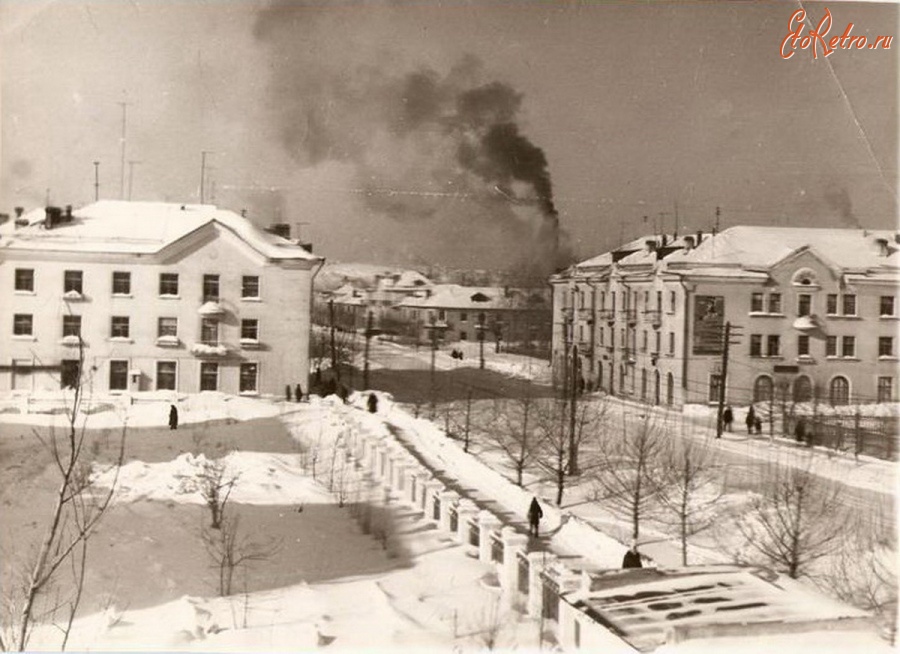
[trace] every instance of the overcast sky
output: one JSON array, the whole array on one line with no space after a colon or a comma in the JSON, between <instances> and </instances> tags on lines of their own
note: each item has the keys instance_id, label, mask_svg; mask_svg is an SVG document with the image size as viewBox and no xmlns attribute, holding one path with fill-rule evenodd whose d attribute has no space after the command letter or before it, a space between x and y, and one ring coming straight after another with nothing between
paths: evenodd
<instances>
[{"instance_id":1,"label":"overcast sky","mask_svg":"<svg viewBox=\"0 0 900 654\"><path fill-rule=\"evenodd\" d=\"M453 2L281 2L173 0L3 0L2 5L2 119L0 212L45 203L83 205L94 199L94 161L100 161L100 197L119 198L123 187L135 200L199 201L201 152L208 151L207 200L236 211L246 207L258 223L289 222L324 255L335 259L421 264L439 262L476 267L516 264L538 252L528 243L547 237L547 213L554 208L575 254L584 258L656 227L673 232L676 207L681 230L710 229L721 206L721 225L760 224L885 228L897 226L897 57L900 41L889 49L838 50L828 58L801 50L786 61L778 53L797 3ZM802 3L816 25L829 7L835 36L853 22L853 34L898 36L897 4ZM126 162L121 176L122 101L127 104Z\"/></svg>"}]
</instances>

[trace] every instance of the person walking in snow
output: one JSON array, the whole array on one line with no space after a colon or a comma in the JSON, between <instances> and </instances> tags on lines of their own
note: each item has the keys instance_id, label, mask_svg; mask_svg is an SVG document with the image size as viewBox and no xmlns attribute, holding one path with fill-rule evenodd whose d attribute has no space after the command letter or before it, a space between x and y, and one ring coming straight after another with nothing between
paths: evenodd
<instances>
[{"instance_id":1,"label":"person walking in snow","mask_svg":"<svg viewBox=\"0 0 900 654\"><path fill-rule=\"evenodd\" d=\"M539 522L543 516L543 512L535 496L533 497L528 511L529 529L529 535L533 535L535 538L539 537Z\"/></svg>"},{"instance_id":2,"label":"person walking in snow","mask_svg":"<svg viewBox=\"0 0 900 654\"><path fill-rule=\"evenodd\" d=\"M302 386L298 383L295 388L295 401L297 402L301 402L303 398L303 391Z\"/></svg>"},{"instance_id":3,"label":"person walking in snow","mask_svg":"<svg viewBox=\"0 0 900 654\"><path fill-rule=\"evenodd\" d=\"M169 426L170 430L177 430L178 424L178 411L175 405L171 403L170 407L169 418Z\"/></svg>"},{"instance_id":4,"label":"person walking in snow","mask_svg":"<svg viewBox=\"0 0 900 654\"><path fill-rule=\"evenodd\" d=\"M623 558L622 568L642 568L642 563L640 555L637 548L637 541L632 539L630 548L626 553Z\"/></svg>"},{"instance_id":5,"label":"person walking in snow","mask_svg":"<svg viewBox=\"0 0 900 654\"><path fill-rule=\"evenodd\" d=\"M378 398L374 393L370 393L367 400L367 408L370 413L377 413L378 405Z\"/></svg>"},{"instance_id":6,"label":"person walking in snow","mask_svg":"<svg viewBox=\"0 0 900 654\"><path fill-rule=\"evenodd\" d=\"M729 404L724 410L722 416L724 430L730 433L734 418L732 409Z\"/></svg>"},{"instance_id":7,"label":"person walking in snow","mask_svg":"<svg viewBox=\"0 0 900 654\"><path fill-rule=\"evenodd\" d=\"M745 421L747 428L748 434L752 434L756 423L756 417L754 408L752 404L749 407Z\"/></svg>"}]
</instances>

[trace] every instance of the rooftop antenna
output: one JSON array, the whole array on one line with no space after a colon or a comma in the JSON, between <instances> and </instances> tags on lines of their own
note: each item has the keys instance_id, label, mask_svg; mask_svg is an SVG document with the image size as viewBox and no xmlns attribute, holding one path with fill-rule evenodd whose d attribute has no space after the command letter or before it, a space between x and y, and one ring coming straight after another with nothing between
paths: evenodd
<instances>
[{"instance_id":1,"label":"rooftop antenna","mask_svg":"<svg viewBox=\"0 0 900 654\"><path fill-rule=\"evenodd\" d=\"M716 209L716 216L714 233L716 234L719 232L720 226L720 219L721 211L719 206L717 206Z\"/></svg>"},{"instance_id":2,"label":"rooftop antenna","mask_svg":"<svg viewBox=\"0 0 900 654\"><path fill-rule=\"evenodd\" d=\"M143 162L136 160L129 160L128 163L129 168L128 185L128 201L132 201L133 178L134 166Z\"/></svg>"},{"instance_id":3,"label":"rooftop antenna","mask_svg":"<svg viewBox=\"0 0 900 654\"><path fill-rule=\"evenodd\" d=\"M201 152L201 164L200 187L200 205L205 204L205 189L206 167L206 159L207 155L214 154L214 152L205 150Z\"/></svg>"},{"instance_id":4,"label":"rooftop antenna","mask_svg":"<svg viewBox=\"0 0 900 654\"><path fill-rule=\"evenodd\" d=\"M674 202L674 226L673 239L676 239L678 237L679 225L679 217L678 213L677 198Z\"/></svg>"},{"instance_id":5,"label":"rooftop antenna","mask_svg":"<svg viewBox=\"0 0 900 654\"><path fill-rule=\"evenodd\" d=\"M94 183L95 197L95 202L99 200L99 169L100 161L93 161L95 177Z\"/></svg>"},{"instance_id":6,"label":"rooftop antenna","mask_svg":"<svg viewBox=\"0 0 900 654\"><path fill-rule=\"evenodd\" d=\"M118 103L122 109L122 125L121 148L120 192L120 199L125 200L125 174L126 152L127 126L127 108L131 103L123 101Z\"/></svg>"}]
</instances>

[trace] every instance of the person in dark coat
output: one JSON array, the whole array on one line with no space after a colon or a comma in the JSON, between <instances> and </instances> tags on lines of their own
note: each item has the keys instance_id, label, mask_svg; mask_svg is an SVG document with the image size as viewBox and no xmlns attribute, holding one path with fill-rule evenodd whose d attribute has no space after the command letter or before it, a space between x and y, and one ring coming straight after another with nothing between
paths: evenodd
<instances>
[{"instance_id":1,"label":"person in dark coat","mask_svg":"<svg viewBox=\"0 0 900 654\"><path fill-rule=\"evenodd\" d=\"M806 424L805 419L802 417L797 420L795 427L795 437L798 442L803 442L806 437Z\"/></svg>"},{"instance_id":2,"label":"person in dark coat","mask_svg":"<svg viewBox=\"0 0 900 654\"><path fill-rule=\"evenodd\" d=\"M169 420L169 426L170 430L177 430L178 424L178 411L175 405L170 405Z\"/></svg>"},{"instance_id":3,"label":"person in dark coat","mask_svg":"<svg viewBox=\"0 0 900 654\"><path fill-rule=\"evenodd\" d=\"M291 387L289 384L285 386L285 390L286 400L291 402L292 398Z\"/></svg>"},{"instance_id":4,"label":"person in dark coat","mask_svg":"<svg viewBox=\"0 0 900 654\"><path fill-rule=\"evenodd\" d=\"M733 422L734 417L732 408L728 405L724 410L722 416L724 430L730 432Z\"/></svg>"},{"instance_id":5,"label":"person in dark coat","mask_svg":"<svg viewBox=\"0 0 900 654\"><path fill-rule=\"evenodd\" d=\"M296 402L301 402L303 398L303 391L302 386L298 383L295 388L295 398Z\"/></svg>"},{"instance_id":6,"label":"person in dark coat","mask_svg":"<svg viewBox=\"0 0 900 654\"><path fill-rule=\"evenodd\" d=\"M626 553L623 558L622 568L642 568L642 564L641 557L637 549L637 540L632 540L630 548Z\"/></svg>"},{"instance_id":7,"label":"person in dark coat","mask_svg":"<svg viewBox=\"0 0 900 654\"><path fill-rule=\"evenodd\" d=\"M377 413L378 405L378 398L374 393L370 393L367 399L367 408L370 413Z\"/></svg>"},{"instance_id":8,"label":"person in dark coat","mask_svg":"<svg viewBox=\"0 0 900 654\"><path fill-rule=\"evenodd\" d=\"M752 404L751 404L748 409L747 415L745 421L747 428L748 434L752 434L756 423L756 417L754 408Z\"/></svg>"},{"instance_id":9,"label":"person in dark coat","mask_svg":"<svg viewBox=\"0 0 900 654\"><path fill-rule=\"evenodd\" d=\"M762 420L759 415L756 415L754 419L754 424L756 432L756 434L762 434Z\"/></svg>"},{"instance_id":10,"label":"person in dark coat","mask_svg":"<svg viewBox=\"0 0 900 654\"><path fill-rule=\"evenodd\" d=\"M529 530L529 535L533 535L535 537L539 537L539 523L543 515L543 512L535 496L533 497L528 510Z\"/></svg>"}]
</instances>

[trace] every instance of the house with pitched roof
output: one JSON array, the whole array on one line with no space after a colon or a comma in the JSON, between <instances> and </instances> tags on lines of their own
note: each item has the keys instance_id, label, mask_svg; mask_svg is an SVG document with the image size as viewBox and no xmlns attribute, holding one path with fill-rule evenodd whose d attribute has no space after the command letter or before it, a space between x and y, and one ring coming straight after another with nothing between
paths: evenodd
<instances>
[{"instance_id":1,"label":"house with pitched roof","mask_svg":"<svg viewBox=\"0 0 900 654\"><path fill-rule=\"evenodd\" d=\"M27 392L71 386L80 376L96 392L163 390L186 392L216 390L236 394L282 394L286 385L308 387L309 359L308 354L312 280L324 261L295 242L258 229L247 218L213 206L103 200L76 210L50 208L35 210L0 228L0 390Z\"/></svg>"},{"instance_id":2,"label":"house with pitched roof","mask_svg":"<svg viewBox=\"0 0 900 654\"><path fill-rule=\"evenodd\" d=\"M675 406L717 402L724 377L726 402L736 404L819 401L833 405L897 401L900 258L900 235L892 231L736 226L717 233L648 236L579 263L553 277L553 364L557 381L581 379L586 386L651 404ZM729 326L727 365L725 326Z\"/></svg>"}]
</instances>

